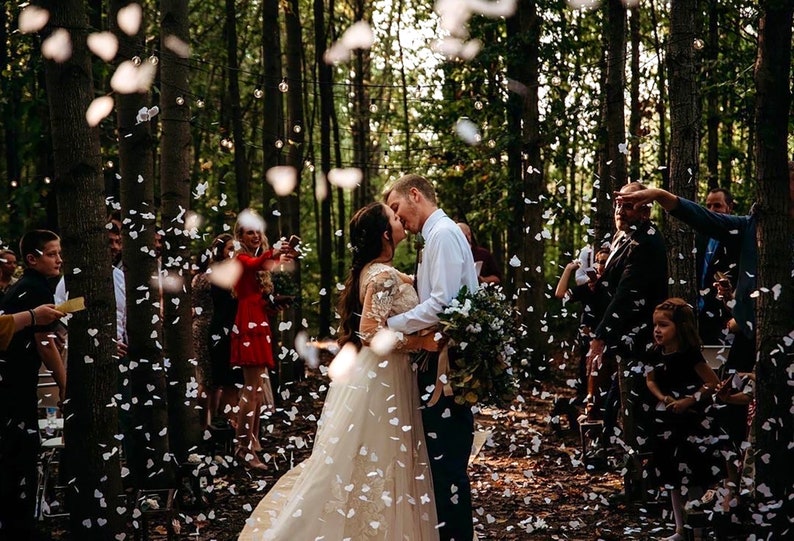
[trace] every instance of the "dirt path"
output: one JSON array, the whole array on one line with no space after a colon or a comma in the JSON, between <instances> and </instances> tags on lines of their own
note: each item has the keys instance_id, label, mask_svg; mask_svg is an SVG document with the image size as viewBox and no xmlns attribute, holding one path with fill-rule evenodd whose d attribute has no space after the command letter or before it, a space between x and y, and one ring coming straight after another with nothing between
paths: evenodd
<instances>
[{"instance_id":1,"label":"dirt path","mask_svg":"<svg viewBox=\"0 0 794 541\"><path fill-rule=\"evenodd\" d=\"M589 475L581 462L578 433L567 429L565 421L560 433L549 429L549 418L555 394L570 394L564 383L536 382L522 386L522 396L513 411L483 410L476 417L477 429L492 431L470 468L476 529L481 540L573 539L580 540L636 540L660 538L670 534L670 529L659 527L659 518L667 505L610 503L609 498L620 491L621 481L618 470ZM328 379L317 372L305 380L288 385L281 394L281 404L267 425L268 438L262 443L271 453L265 456L270 469L262 475L252 476L240 467L222 461L212 487L210 505L202 509L177 514L175 519L182 538L202 540L234 540L260 499L278 477L309 454ZM58 540L69 539L66 522L62 519L41 524ZM149 525L150 539L165 539L166 528L163 523Z\"/></svg>"}]
</instances>

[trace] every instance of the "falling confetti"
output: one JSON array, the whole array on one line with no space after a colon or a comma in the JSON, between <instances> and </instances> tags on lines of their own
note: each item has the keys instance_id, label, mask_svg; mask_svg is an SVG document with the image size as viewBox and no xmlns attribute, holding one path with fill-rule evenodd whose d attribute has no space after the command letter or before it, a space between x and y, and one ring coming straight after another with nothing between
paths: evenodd
<instances>
[{"instance_id":1,"label":"falling confetti","mask_svg":"<svg viewBox=\"0 0 794 541\"><path fill-rule=\"evenodd\" d=\"M87 45L92 52L104 61L109 62L114 59L118 51L118 41L115 35L110 32L97 32L89 35L87 39Z\"/></svg>"},{"instance_id":2,"label":"falling confetti","mask_svg":"<svg viewBox=\"0 0 794 541\"><path fill-rule=\"evenodd\" d=\"M67 29L59 28L52 33L42 44L41 48L43 56L58 63L66 62L72 56L72 48L71 37Z\"/></svg>"},{"instance_id":3,"label":"falling confetti","mask_svg":"<svg viewBox=\"0 0 794 541\"><path fill-rule=\"evenodd\" d=\"M85 115L89 126L93 127L97 126L100 122L110 114L114 106L114 101L112 97L108 96L103 96L93 100L87 110Z\"/></svg>"},{"instance_id":4,"label":"falling confetti","mask_svg":"<svg viewBox=\"0 0 794 541\"><path fill-rule=\"evenodd\" d=\"M40 31L48 23L50 15L48 11L40 7L33 5L28 5L20 11L19 20L19 31L24 34L33 33Z\"/></svg>"}]
</instances>

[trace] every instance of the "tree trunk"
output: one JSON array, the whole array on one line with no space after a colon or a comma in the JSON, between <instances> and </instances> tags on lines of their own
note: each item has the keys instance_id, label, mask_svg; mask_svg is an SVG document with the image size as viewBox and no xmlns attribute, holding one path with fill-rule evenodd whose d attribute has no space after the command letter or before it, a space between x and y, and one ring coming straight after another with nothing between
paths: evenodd
<instances>
[{"instance_id":1,"label":"tree trunk","mask_svg":"<svg viewBox=\"0 0 794 541\"><path fill-rule=\"evenodd\" d=\"M707 62L705 80L712 82L706 93L706 101L707 117L706 121L707 131L707 174L708 190L719 187L719 131L720 117L718 107L719 90L716 84L716 69L719 47L719 13L717 0L709 0L708 11L708 20L709 28L706 54Z\"/></svg>"},{"instance_id":2,"label":"tree trunk","mask_svg":"<svg viewBox=\"0 0 794 541\"><path fill-rule=\"evenodd\" d=\"M666 73L667 63L665 56L664 48L659 37L658 24L656 13L655 4L656 0L652 0L649 4L651 19L651 26L653 30L654 51L658 60L657 75L657 88L659 95L659 100L657 104L659 144L658 149L658 164L661 166L666 166L669 162L666 121L667 86L666 81ZM669 189L669 184L670 172L668 167L664 167L661 173L662 177L661 187L665 189Z\"/></svg>"},{"instance_id":3,"label":"tree trunk","mask_svg":"<svg viewBox=\"0 0 794 541\"><path fill-rule=\"evenodd\" d=\"M609 0L605 3L607 7L605 35L606 39L606 85L604 90L606 118L606 139L607 175L602 175L601 182L602 193L610 194L627 182L627 152L618 145L626 145L625 114L625 102L624 89L625 85L626 27L626 9L622 0Z\"/></svg>"},{"instance_id":4,"label":"tree trunk","mask_svg":"<svg viewBox=\"0 0 794 541\"><path fill-rule=\"evenodd\" d=\"M695 199L699 174L700 100L694 41L698 34L696 24L699 19L699 2L695 0L672 0L670 14L670 40L667 59L670 77L669 87L671 119L670 191L687 199ZM689 228L669 219L664 230L670 264L670 295L683 298L694 306L696 301L695 258L691 256L694 246L694 232Z\"/></svg>"},{"instance_id":5,"label":"tree trunk","mask_svg":"<svg viewBox=\"0 0 794 541\"><path fill-rule=\"evenodd\" d=\"M512 133L517 134L516 143L512 144L508 152L508 168L510 173L512 190L510 199L514 209L521 209L518 220L510 224L508 231L508 253L519 255L520 265L515 267L512 287L523 322L527 328L535 330L541 328L541 319L545 313L544 280L542 273L537 271L539 262L543 261L542 219L543 169L540 152L540 134L538 100L538 88L540 27L541 21L537 14L534 3L529 0L520 0L515 15L507 19L508 40L520 40L522 53L521 57L508 56L508 73L511 78L525 86L526 95L512 93L510 100L512 105L508 119ZM547 346L544 332L529 332L527 350L529 356L536 366L541 363Z\"/></svg>"},{"instance_id":6,"label":"tree trunk","mask_svg":"<svg viewBox=\"0 0 794 541\"><path fill-rule=\"evenodd\" d=\"M787 132L791 100L790 93L792 14L794 3L790 0L768 0L761 3L762 15L758 40L759 51L755 74L757 97L756 105L758 184L757 196L761 208L757 236L759 254L757 313L758 360L755 368L757 408L753 426L756 438L756 491L759 539L783 538L791 534L794 514L794 471L788 463L794 441L794 417L790 414L794 398L791 368L794 361L794 346L790 336L794 314L794 282L791 275L794 232L791 193L794 178L787 166Z\"/></svg>"},{"instance_id":7,"label":"tree trunk","mask_svg":"<svg viewBox=\"0 0 794 541\"><path fill-rule=\"evenodd\" d=\"M262 26L263 32L262 49L264 82L263 87L263 105L265 113L263 117L263 133L262 137L263 151L262 185L263 189L263 216L270 218L270 209L276 204L276 195L270 183L265 180L265 173L271 168L281 164L281 149L276 146L278 141L283 142L283 93L277 88L282 76L280 28L279 23L279 0L263 0L263 17Z\"/></svg>"},{"instance_id":8,"label":"tree trunk","mask_svg":"<svg viewBox=\"0 0 794 541\"><path fill-rule=\"evenodd\" d=\"M225 0L226 12L226 23L225 27L226 37L227 67L229 88L228 96L230 104L232 127L232 140L234 144L233 153L238 209L244 209L250 205L250 191L249 170L246 157L242 117L239 78L238 46L236 22L237 13L235 0Z\"/></svg>"},{"instance_id":9,"label":"tree trunk","mask_svg":"<svg viewBox=\"0 0 794 541\"><path fill-rule=\"evenodd\" d=\"M328 43L325 33L324 0L314 0L315 47L317 60L318 83L320 98L320 136L321 176L322 190L325 195L319 203L320 210L319 223L319 237L320 289L326 292L320 297L318 331L318 337L329 337L333 313L332 302L333 280L333 233L331 220L332 192L326 177L331 168L331 110L333 106L332 67L323 61L321 52L326 50Z\"/></svg>"},{"instance_id":10,"label":"tree trunk","mask_svg":"<svg viewBox=\"0 0 794 541\"><path fill-rule=\"evenodd\" d=\"M164 342L167 359L169 430L170 448L178 464L183 464L200 441L200 419L196 407L197 382L191 335L190 261L189 240L190 231L186 231L186 216L190 208L191 164L190 112L188 99L183 93L190 87L188 80L189 67L186 59L177 57L166 45L168 37L175 37L188 44L188 0L162 0L160 5L161 19L161 107L162 111L161 172L162 228L164 232L162 261L163 273L163 324Z\"/></svg>"},{"instance_id":11,"label":"tree trunk","mask_svg":"<svg viewBox=\"0 0 794 541\"><path fill-rule=\"evenodd\" d=\"M370 161L370 124L368 83L370 79L370 54L369 50L356 49L353 53L352 102L352 128L354 163L363 173L361 184L354 192L354 208L360 208L372 201L374 194L370 185L371 180ZM354 0L354 21L364 20L367 18L366 6L364 0Z\"/></svg>"},{"instance_id":12,"label":"tree trunk","mask_svg":"<svg viewBox=\"0 0 794 541\"><path fill-rule=\"evenodd\" d=\"M630 154L629 179L639 181L641 177L640 151L641 131L641 113L639 100L641 75L640 68L640 46L641 42L640 19L641 11L637 3L630 8L630 26L631 48L630 67L631 71L630 92L630 116L629 125L630 145L629 150Z\"/></svg>"},{"instance_id":13,"label":"tree trunk","mask_svg":"<svg viewBox=\"0 0 794 541\"><path fill-rule=\"evenodd\" d=\"M72 56L61 65L48 59L44 62L54 144L55 178L64 254L66 285L73 298L83 296L89 309L74 314L69 323L70 362L68 366L67 402L65 408L66 463L70 464L68 490L72 534L77 538L110 540L124 531L123 517L116 511L122 491L119 460L120 444L115 438L117 431L117 412L111 405L116 389L117 365L112 356L115 352L115 304L112 286L110 257L105 238L102 164L98 129L89 127L84 115L94 96L91 61L86 44L88 29L84 3L78 0L65 0L51 5L48 31L58 28L69 28L73 49Z\"/></svg>"},{"instance_id":14,"label":"tree trunk","mask_svg":"<svg viewBox=\"0 0 794 541\"><path fill-rule=\"evenodd\" d=\"M116 100L116 113L119 141L120 196L123 225L122 259L125 263L125 278L128 354L125 360L125 371L120 374L122 386L130 391L122 393L122 410L118 413L122 418L129 416L128 426L121 425L125 436L125 452L133 486L137 488L163 488L170 483L167 474L169 470L164 460L169 450L168 439L163 430L168 426L165 372L161 369L163 361L162 352L155 337L161 336L161 325L159 319L159 289L154 279L159 271L154 249L156 222L155 218L153 141L150 122L136 123L137 112L143 107L150 107L149 94L136 93L132 94L118 94ZM128 4L130 0L113 0L110 5L110 28L119 41L119 58L132 58L143 48L144 36L143 26L135 36L129 36L117 27L117 12ZM137 398L129 403L124 403L131 397Z\"/></svg>"},{"instance_id":15,"label":"tree trunk","mask_svg":"<svg viewBox=\"0 0 794 541\"><path fill-rule=\"evenodd\" d=\"M301 235L300 204L300 188L302 172L304 164L304 145L306 126L304 115L304 95L302 54L303 50L302 39L302 28L299 13L299 0L289 0L285 10L286 36L286 72L289 89L287 95L288 121L286 138L289 142L287 157L287 165L292 166L296 171L298 182L294 191L286 197L279 198L280 214L278 236ZM280 344L288 350L292 349L298 329L296 323L303 320L300 303L296 303L280 314L280 320L293 323L284 330L273 329L274 337L280 336ZM292 355L279 354L278 358L282 364L280 373L282 382L293 380L302 376L302 371L294 361ZM299 291L301 282L301 267L297 264L291 274L291 279Z\"/></svg>"}]
</instances>

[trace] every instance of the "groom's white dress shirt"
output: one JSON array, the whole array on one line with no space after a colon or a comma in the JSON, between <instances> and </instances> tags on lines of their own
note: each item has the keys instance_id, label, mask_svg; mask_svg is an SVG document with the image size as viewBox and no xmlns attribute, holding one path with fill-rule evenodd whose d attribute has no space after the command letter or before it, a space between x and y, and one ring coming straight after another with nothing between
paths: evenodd
<instances>
[{"instance_id":1,"label":"groom's white dress shirt","mask_svg":"<svg viewBox=\"0 0 794 541\"><path fill-rule=\"evenodd\" d=\"M387 322L389 328L395 331L410 334L439 323L439 315L465 284L472 291L478 287L478 280L470 246L460 229L440 208L426 220L421 232L425 242L421 260L416 273L417 289L420 302L415 308L404 313L393 316Z\"/></svg>"}]
</instances>

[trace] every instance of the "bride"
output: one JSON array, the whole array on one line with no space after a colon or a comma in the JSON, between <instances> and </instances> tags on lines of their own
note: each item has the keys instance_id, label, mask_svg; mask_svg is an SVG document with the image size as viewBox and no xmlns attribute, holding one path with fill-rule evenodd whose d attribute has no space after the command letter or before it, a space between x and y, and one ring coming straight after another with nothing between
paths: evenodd
<instances>
[{"instance_id":1,"label":"bride","mask_svg":"<svg viewBox=\"0 0 794 541\"><path fill-rule=\"evenodd\" d=\"M391 209L381 203L372 203L357 212L350 221L350 240L353 256L351 271L340 301L341 326L339 344L343 348L328 370L332 379L321 416L311 456L283 476L262 500L248 521L239 539L290 540L438 540L438 533L432 483L419 408L418 390L408 351L422 349L437 350L432 334L421 336L391 336L395 343L387 354L369 347L376 334L389 338L385 322L392 315L406 311L419 302L410 277L398 272L390 265L396 245L405 238L404 228ZM344 367L345 353L352 348L358 352Z\"/></svg>"}]
</instances>

